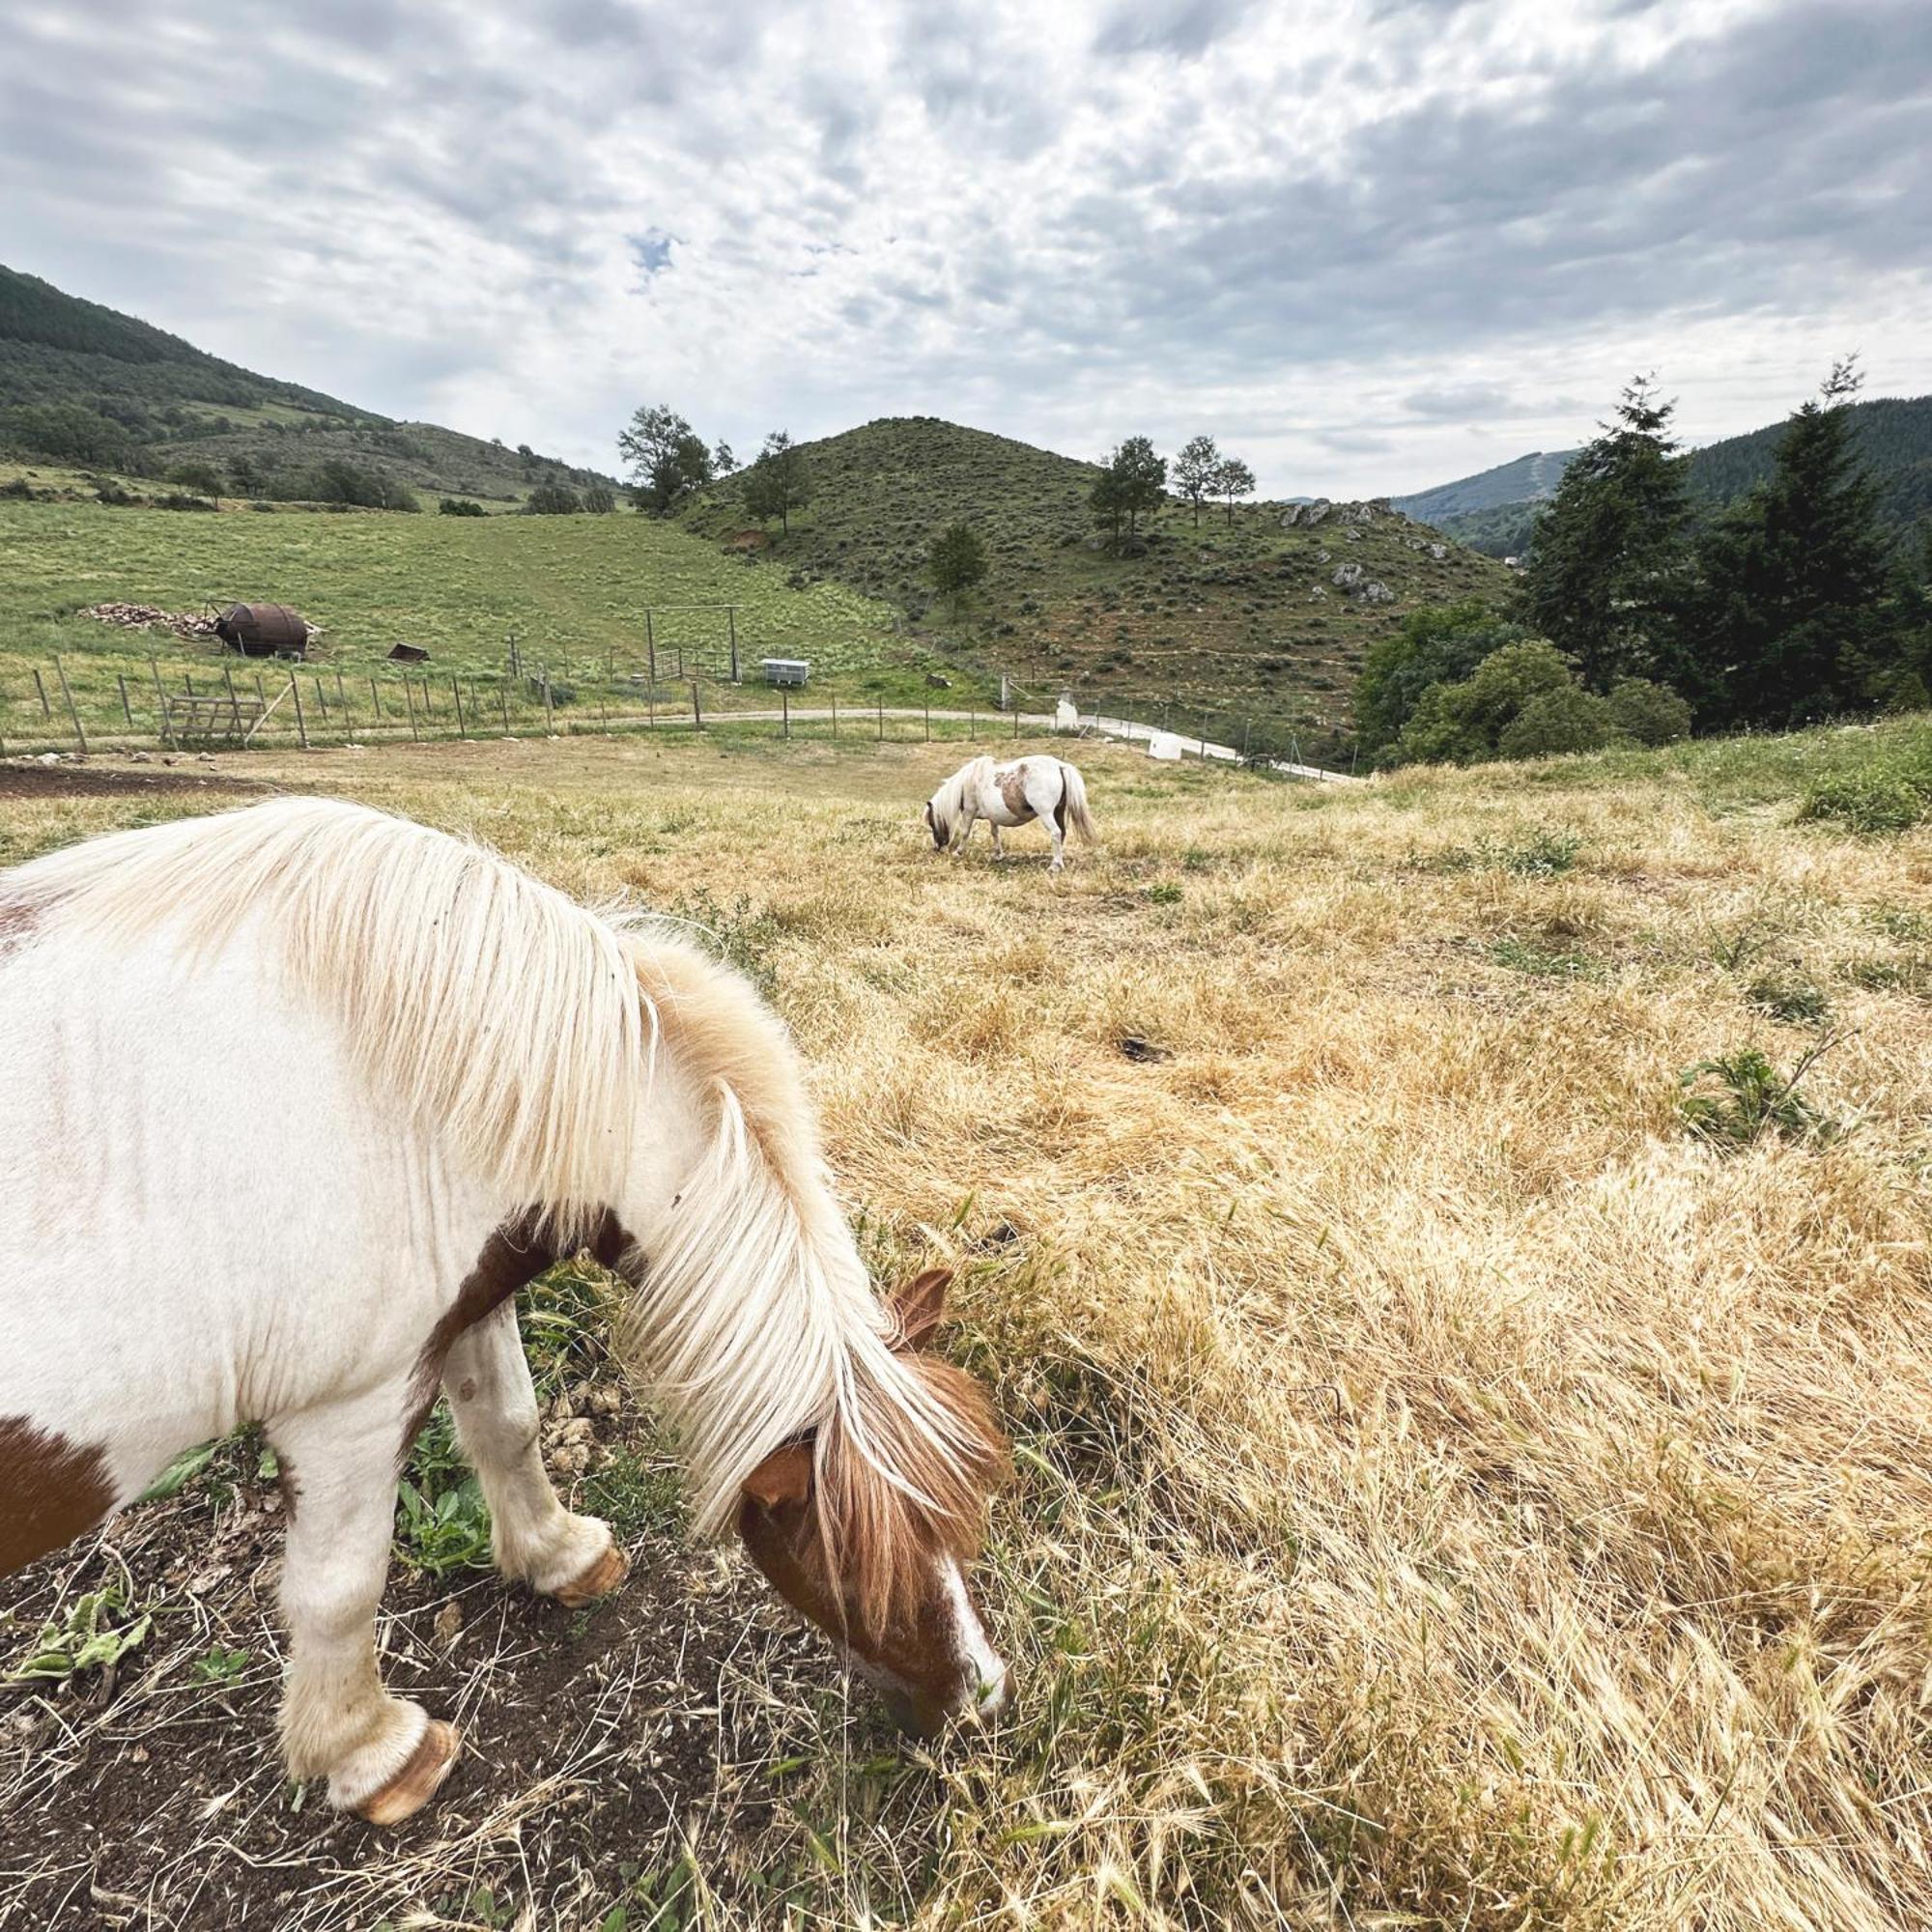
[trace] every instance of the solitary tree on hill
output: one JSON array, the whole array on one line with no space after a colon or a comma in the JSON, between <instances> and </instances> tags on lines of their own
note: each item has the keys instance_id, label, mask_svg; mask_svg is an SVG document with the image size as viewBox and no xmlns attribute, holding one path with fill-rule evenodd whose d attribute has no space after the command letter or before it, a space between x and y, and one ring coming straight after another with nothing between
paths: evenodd
<instances>
[{"instance_id":1,"label":"solitary tree on hill","mask_svg":"<svg viewBox=\"0 0 1932 1932\"><path fill-rule=\"evenodd\" d=\"M1121 520L1124 517L1130 536L1136 532L1139 515L1157 509L1163 497L1168 467L1145 436L1125 439L1114 452L1107 467L1090 494L1090 502L1097 521L1107 526L1118 543Z\"/></svg>"},{"instance_id":2,"label":"solitary tree on hill","mask_svg":"<svg viewBox=\"0 0 1932 1932\"><path fill-rule=\"evenodd\" d=\"M1194 526L1198 528L1202 503L1214 490L1221 469L1221 459L1214 438L1204 434L1195 436L1182 445L1174 463L1174 478L1177 491L1192 507Z\"/></svg>"},{"instance_id":3,"label":"solitary tree on hill","mask_svg":"<svg viewBox=\"0 0 1932 1932\"><path fill-rule=\"evenodd\" d=\"M939 591L956 601L984 579L989 565L984 546L978 534L965 523L954 523L935 539L931 548L929 567L934 583Z\"/></svg>"},{"instance_id":4,"label":"solitary tree on hill","mask_svg":"<svg viewBox=\"0 0 1932 1932\"><path fill-rule=\"evenodd\" d=\"M1683 589L1689 507L1671 422L1676 404L1658 397L1652 378L1638 377L1625 388L1613 420L1572 461L1535 529L1518 598L1523 621L1577 662L1586 686L1602 693L1622 676L1669 668L1670 639Z\"/></svg>"},{"instance_id":5,"label":"solitary tree on hill","mask_svg":"<svg viewBox=\"0 0 1932 1932\"><path fill-rule=\"evenodd\" d=\"M713 480L713 455L686 419L666 405L640 407L617 439L619 452L631 471L631 490L638 509L666 515L687 497Z\"/></svg>"},{"instance_id":6,"label":"solitary tree on hill","mask_svg":"<svg viewBox=\"0 0 1932 1932\"><path fill-rule=\"evenodd\" d=\"M768 437L760 455L745 473L743 499L747 513L765 523L775 516L781 519L781 528L788 532L789 511L806 506L811 496L812 478L804 453L785 431L776 431Z\"/></svg>"},{"instance_id":7,"label":"solitary tree on hill","mask_svg":"<svg viewBox=\"0 0 1932 1932\"><path fill-rule=\"evenodd\" d=\"M1236 499L1251 495L1257 486L1254 473L1246 461L1229 456L1217 463L1209 494L1225 501L1228 525L1232 527L1234 507Z\"/></svg>"}]
</instances>

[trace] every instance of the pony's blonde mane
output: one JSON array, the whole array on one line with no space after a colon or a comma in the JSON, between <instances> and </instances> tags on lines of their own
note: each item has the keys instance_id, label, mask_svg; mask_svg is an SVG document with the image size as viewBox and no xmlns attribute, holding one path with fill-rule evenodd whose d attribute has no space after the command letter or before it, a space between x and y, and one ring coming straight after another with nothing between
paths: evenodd
<instances>
[{"instance_id":1,"label":"pony's blonde mane","mask_svg":"<svg viewBox=\"0 0 1932 1932\"><path fill-rule=\"evenodd\" d=\"M986 754L980 754L969 760L943 782L930 799L929 805L937 820L942 838L949 838L964 808L965 794L970 781L979 778L982 788L991 782L994 767L992 758Z\"/></svg>"},{"instance_id":2,"label":"pony's blonde mane","mask_svg":"<svg viewBox=\"0 0 1932 1932\"><path fill-rule=\"evenodd\" d=\"M623 1337L672 1415L690 1464L697 1524L711 1532L730 1521L745 1479L775 1447L815 1430L829 1536L857 1549L868 1574L899 1576L913 1541L958 1545L983 1495L985 1418L892 1347L892 1321L875 1296L826 1176L814 1119L790 1037L742 979L653 921L607 922L482 846L361 807L306 797L98 838L38 860L8 876L10 897L126 945L171 931L190 964L212 963L245 927L259 928L300 996L335 1022L372 1090L396 1097L450 1151L539 1216L561 1253L584 1242L623 1193L640 1104L667 1055L709 1113L708 1141L644 1269Z\"/></svg>"}]
</instances>

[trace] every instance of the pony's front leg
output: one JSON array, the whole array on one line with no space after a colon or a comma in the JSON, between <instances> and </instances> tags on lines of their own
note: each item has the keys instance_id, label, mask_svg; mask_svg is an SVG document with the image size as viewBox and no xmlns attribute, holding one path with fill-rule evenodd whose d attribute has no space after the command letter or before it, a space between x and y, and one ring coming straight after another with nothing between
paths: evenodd
<instances>
[{"instance_id":1,"label":"pony's front leg","mask_svg":"<svg viewBox=\"0 0 1932 1932\"><path fill-rule=\"evenodd\" d=\"M446 1356L442 1381L464 1453L474 1466L492 1516L494 1555L500 1573L576 1609L617 1587L629 1568L606 1521L564 1510L541 1462L538 1404L519 1335L514 1303L507 1301L459 1338Z\"/></svg>"},{"instance_id":2,"label":"pony's front leg","mask_svg":"<svg viewBox=\"0 0 1932 1932\"><path fill-rule=\"evenodd\" d=\"M962 829L956 834L950 847L950 856L956 859L961 856L970 840L977 822L976 815L968 811L964 817Z\"/></svg>"},{"instance_id":3,"label":"pony's front leg","mask_svg":"<svg viewBox=\"0 0 1932 1932\"><path fill-rule=\"evenodd\" d=\"M290 1776L299 1779L327 1776L330 1804L384 1826L405 1819L428 1801L445 1776L459 1745L454 1727L432 1719L419 1705L385 1693L376 1661L376 1617L386 1575L393 1526L398 1465L412 1396L406 1378L359 1396L276 1419L268 1430L284 1468L291 1507L280 1598L292 1643L280 1722L282 1746Z\"/></svg>"},{"instance_id":4,"label":"pony's front leg","mask_svg":"<svg viewBox=\"0 0 1932 1932\"><path fill-rule=\"evenodd\" d=\"M989 819L992 844L992 855L995 862L1003 862L1004 854L1001 828Z\"/></svg>"}]
</instances>

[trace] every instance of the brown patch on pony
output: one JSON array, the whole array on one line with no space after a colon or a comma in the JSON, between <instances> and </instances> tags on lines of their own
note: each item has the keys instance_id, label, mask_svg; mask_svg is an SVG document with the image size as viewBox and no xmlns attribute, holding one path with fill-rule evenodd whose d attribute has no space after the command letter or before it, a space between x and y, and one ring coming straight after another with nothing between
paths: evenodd
<instances>
[{"instance_id":1,"label":"brown patch on pony","mask_svg":"<svg viewBox=\"0 0 1932 1932\"><path fill-rule=\"evenodd\" d=\"M968 1563L980 1547L988 1495L1008 1473L1006 1445L985 1393L972 1377L933 1354L904 1352L930 1336L940 1318L950 1270L929 1270L895 1299L895 1349L922 1387L952 1453L921 1433L896 1404L867 1404L865 1419L880 1456L906 1487L889 1481L835 1420L811 1439L782 1445L746 1482L737 1527L754 1562L787 1603L878 1671L905 1687L916 1727L935 1730L955 1704L968 1660L958 1655L954 1605L942 1580L948 1562Z\"/></svg>"},{"instance_id":2,"label":"brown patch on pony","mask_svg":"<svg viewBox=\"0 0 1932 1932\"><path fill-rule=\"evenodd\" d=\"M1024 821L1037 815L1026 797L1024 775L1015 768L997 775L996 783L1007 809L1016 819Z\"/></svg>"},{"instance_id":3,"label":"brown patch on pony","mask_svg":"<svg viewBox=\"0 0 1932 1932\"><path fill-rule=\"evenodd\" d=\"M102 1520L115 1501L103 1453L99 1447L72 1443L59 1434L43 1431L22 1417L0 1417L0 1575L8 1574L69 1543Z\"/></svg>"},{"instance_id":4,"label":"brown patch on pony","mask_svg":"<svg viewBox=\"0 0 1932 1932\"><path fill-rule=\"evenodd\" d=\"M0 897L0 957L24 947L38 928L40 915L37 907L19 898Z\"/></svg>"},{"instance_id":5,"label":"brown patch on pony","mask_svg":"<svg viewBox=\"0 0 1932 1932\"><path fill-rule=\"evenodd\" d=\"M438 1321L419 1352L412 1377L410 1406L399 1452L399 1466L404 1463L434 1405L449 1350L461 1336L565 1256L545 1231L539 1210L528 1209L491 1233L471 1268L459 1285L454 1301ZM594 1260L614 1271L633 1241L613 1211L607 1209L586 1245Z\"/></svg>"}]
</instances>

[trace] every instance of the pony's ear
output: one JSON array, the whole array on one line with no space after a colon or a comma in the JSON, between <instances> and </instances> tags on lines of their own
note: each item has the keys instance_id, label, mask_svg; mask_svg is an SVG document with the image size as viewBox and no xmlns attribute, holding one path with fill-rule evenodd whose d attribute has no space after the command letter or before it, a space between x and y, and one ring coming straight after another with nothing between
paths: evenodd
<instances>
[{"instance_id":1,"label":"pony's ear","mask_svg":"<svg viewBox=\"0 0 1932 1932\"><path fill-rule=\"evenodd\" d=\"M812 1448L808 1441L793 1441L772 1452L744 1481L743 1493L762 1509L773 1510L783 1504L804 1502L809 1494L813 1465Z\"/></svg>"},{"instance_id":2,"label":"pony's ear","mask_svg":"<svg viewBox=\"0 0 1932 1932\"><path fill-rule=\"evenodd\" d=\"M915 1350L923 1348L937 1328L943 1316L946 1293L952 1278L951 1268L934 1268L923 1271L894 1296L894 1312L907 1347Z\"/></svg>"}]
</instances>

